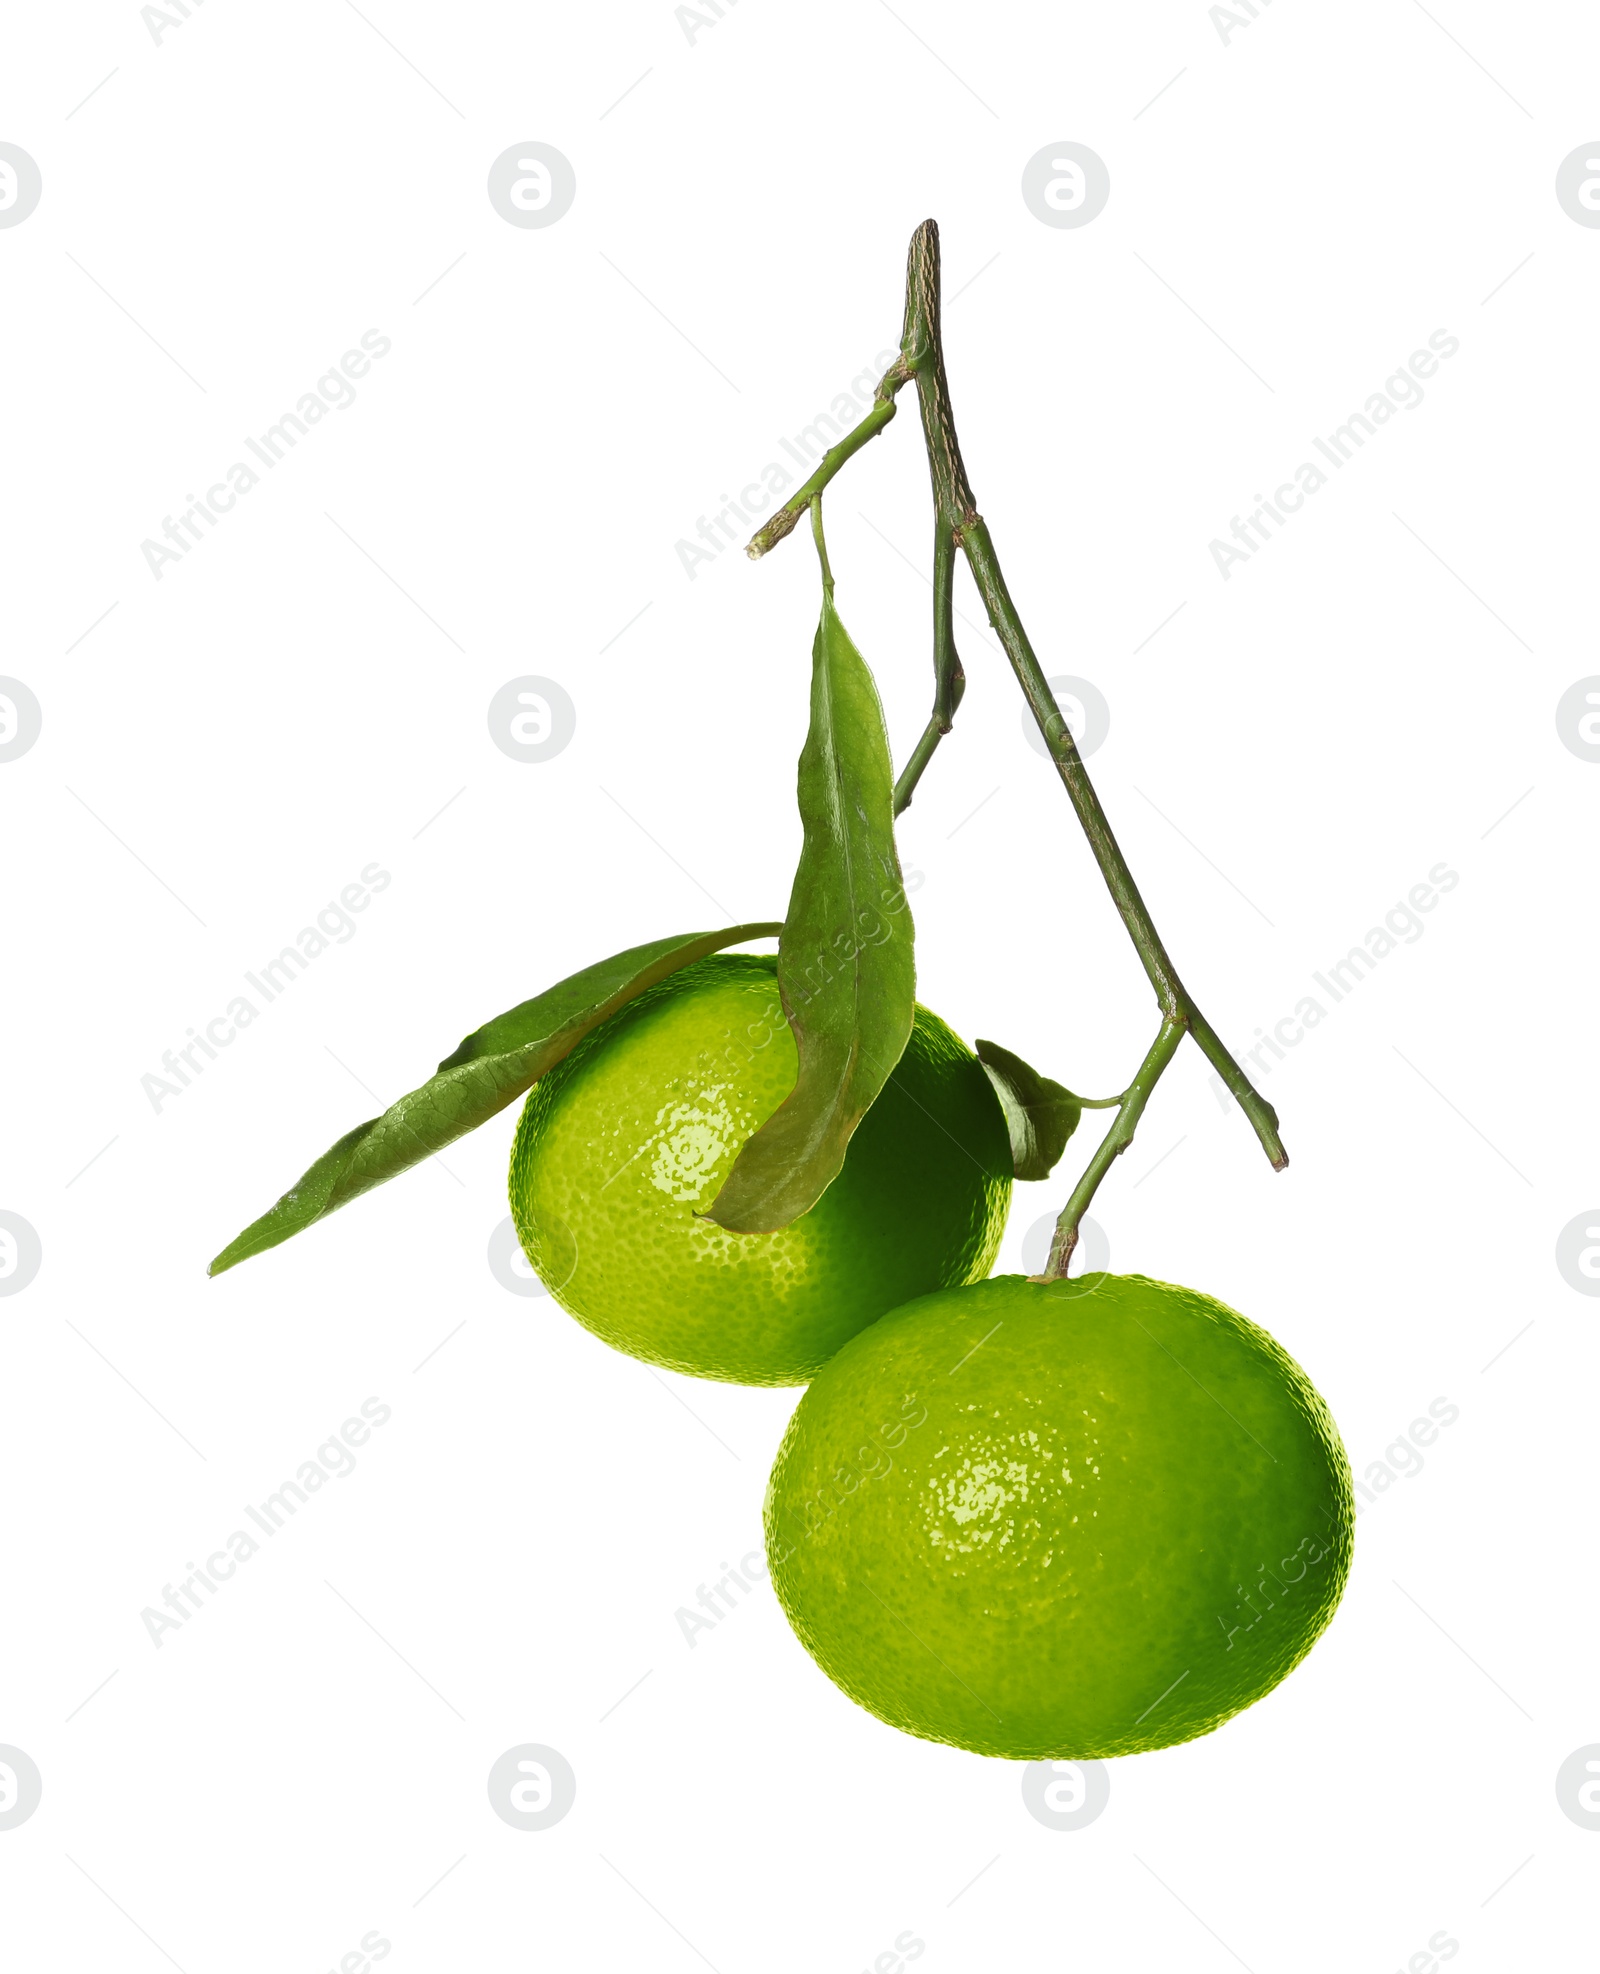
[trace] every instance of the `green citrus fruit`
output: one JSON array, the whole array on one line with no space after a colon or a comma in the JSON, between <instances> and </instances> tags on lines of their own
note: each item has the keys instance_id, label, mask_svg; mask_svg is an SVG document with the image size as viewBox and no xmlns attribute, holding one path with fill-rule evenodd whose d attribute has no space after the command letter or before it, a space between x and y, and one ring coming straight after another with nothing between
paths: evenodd
<instances>
[{"instance_id":1,"label":"green citrus fruit","mask_svg":"<svg viewBox=\"0 0 1600 1974\"><path fill-rule=\"evenodd\" d=\"M1354 1504L1346 1455L1326 1406L1302 1371L1270 1336L1215 1299L1139 1276L1096 1275L1045 1285L1015 1275L933 1294L887 1315L834 1356L800 1400L776 1460L765 1507L772 1582L802 1643L849 1696L884 1720L916 1735L1014 1759L1090 1759L1167 1746L1205 1733L1269 1691L1302 1659L1333 1613L1349 1570Z\"/></svg>"},{"instance_id":2,"label":"green citrus fruit","mask_svg":"<svg viewBox=\"0 0 1600 1974\"><path fill-rule=\"evenodd\" d=\"M774 959L743 955L712 957L677 972L612 1016L532 1089L522 1116L511 1161L511 1208L525 1253L553 1295L596 1335L633 1356L694 1375L760 1385L802 1384L856 1333L908 1298L981 1278L994 1264L1011 1192L1011 1154L1005 1117L982 1066L940 1019L920 1006L902 1059L852 1138L842 1169L811 1211L777 1234L735 1235L703 1218L743 1145L794 1087L799 1057L778 999Z\"/></svg>"}]
</instances>

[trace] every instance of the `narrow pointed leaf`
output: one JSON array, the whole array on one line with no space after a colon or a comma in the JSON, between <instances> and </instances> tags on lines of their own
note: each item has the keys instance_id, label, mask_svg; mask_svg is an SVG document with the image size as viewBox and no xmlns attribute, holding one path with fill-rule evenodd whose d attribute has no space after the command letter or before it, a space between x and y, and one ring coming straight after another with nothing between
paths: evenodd
<instances>
[{"instance_id":1,"label":"narrow pointed leaf","mask_svg":"<svg viewBox=\"0 0 1600 1974\"><path fill-rule=\"evenodd\" d=\"M745 1145L706 1216L733 1232L776 1232L808 1211L838 1174L855 1128L892 1073L910 1036L914 1012L913 928L893 838L893 776L882 710L870 671L839 620L827 585L814 646L809 733L799 763L798 792L804 840L778 952L778 985L800 1058L795 1089Z\"/></svg>"},{"instance_id":2,"label":"narrow pointed leaf","mask_svg":"<svg viewBox=\"0 0 1600 1974\"><path fill-rule=\"evenodd\" d=\"M991 1042L978 1039L974 1049L998 1095L1010 1130L1015 1178L1038 1181L1049 1176L1081 1118L1082 1103L1069 1089L1041 1075L1015 1054Z\"/></svg>"},{"instance_id":3,"label":"narrow pointed leaf","mask_svg":"<svg viewBox=\"0 0 1600 1974\"><path fill-rule=\"evenodd\" d=\"M208 1271L213 1276L286 1240L364 1192L429 1157L515 1101L593 1029L644 990L684 966L721 949L779 932L773 922L651 941L590 966L491 1021L467 1037L425 1084L397 1101L379 1117L357 1126L317 1160L270 1210L250 1225L213 1260Z\"/></svg>"}]
</instances>

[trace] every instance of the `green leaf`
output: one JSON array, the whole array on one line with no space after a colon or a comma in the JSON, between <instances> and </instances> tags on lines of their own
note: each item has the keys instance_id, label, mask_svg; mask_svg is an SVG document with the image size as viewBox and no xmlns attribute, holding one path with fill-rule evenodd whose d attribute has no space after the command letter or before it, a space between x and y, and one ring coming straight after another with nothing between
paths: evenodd
<instances>
[{"instance_id":1,"label":"green leaf","mask_svg":"<svg viewBox=\"0 0 1600 1974\"><path fill-rule=\"evenodd\" d=\"M1026 1180L1047 1179L1081 1118L1082 1101L1063 1085L1043 1076L1016 1055L992 1042L977 1040L975 1050L1000 1099L1010 1133L1015 1178Z\"/></svg>"},{"instance_id":2,"label":"green leaf","mask_svg":"<svg viewBox=\"0 0 1600 1974\"><path fill-rule=\"evenodd\" d=\"M800 1058L796 1086L781 1106L746 1143L706 1216L732 1232L777 1232L809 1210L838 1174L855 1128L892 1073L910 1036L914 1012L913 928L893 838L893 777L882 710L872 676L835 611L827 582L814 646L809 732L799 763L798 791L803 844L778 951L778 985Z\"/></svg>"},{"instance_id":3,"label":"green leaf","mask_svg":"<svg viewBox=\"0 0 1600 1974\"><path fill-rule=\"evenodd\" d=\"M721 949L778 933L777 924L760 923L649 942L590 966L491 1021L467 1037L425 1084L400 1099L379 1117L357 1126L317 1160L276 1204L235 1238L212 1262L207 1273L214 1276L286 1240L360 1195L430 1156L512 1103L573 1049L584 1036L637 995L680 968Z\"/></svg>"}]
</instances>

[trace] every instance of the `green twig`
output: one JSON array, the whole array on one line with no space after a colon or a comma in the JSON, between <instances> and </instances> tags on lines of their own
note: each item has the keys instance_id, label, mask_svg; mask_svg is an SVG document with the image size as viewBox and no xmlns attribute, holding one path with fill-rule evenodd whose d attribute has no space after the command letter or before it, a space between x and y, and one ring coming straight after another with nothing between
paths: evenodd
<instances>
[{"instance_id":1,"label":"green twig","mask_svg":"<svg viewBox=\"0 0 1600 1974\"><path fill-rule=\"evenodd\" d=\"M759 559L794 529L804 512L843 466L857 452L885 427L896 413L895 395L911 375L898 360L879 382L870 411L864 419L824 454L815 474L753 535L745 550L751 560Z\"/></svg>"},{"instance_id":2,"label":"green twig","mask_svg":"<svg viewBox=\"0 0 1600 1974\"><path fill-rule=\"evenodd\" d=\"M1154 926L1007 589L988 529L979 513L959 450L943 359L940 323L940 256L937 224L929 219L913 235L908 260L906 322L901 355L916 375L937 518L964 552L994 630L1010 662L1113 899L1148 976L1164 1019L1181 1020L1249 1119L1275 1170L1288 1165L1275 1112L1234 1060L1183 985Z\"/></svg>"},{"instance_id":3,"label":"green twig","mask_svg":"<svg viewBox=\"0 0 1600 1974\"><path fill-rule=\"evenodd\" d=\"M1037 1280L1065 1278L1079 1238L1080 1221L1112 1164L1131 1144L1148 1098L1181 1042L1186 1024L1180 1019L1164 1019L1157 1036L1133 1080L1118 1103L1115 1118L1074 1189L1056 1224L1045 1268Z\"/></svg>"},{"instance_id":4,"label":"green twig","mask_svg":"<svg viewBox=\"0 0 1600 1974\"><path fill-rule=\"evenodd\" d=\"M1161 1033L1118 1105L1118 1116L1061 1215L1046 1275L1064 1275L1077 1237L1077 1222L1109 1167L1131 1139L1147 1097L1188 1031L1251 1123L1275 1170L1288 1165L1275 1112L1225 1047L1184 986L1158 934L1009 594L987 526L979 513L959 448L941 348L939 229L930 219L913 236L908 259L906 301L900 359L886 373L869 416L825 456L817 472L753 539L747 552L756 558L792 530L799 515L846 461L885 425L894 412L894 396L910 378L916 381L935 506L935 711L895 789L896 814L903 810L953 714L964 683L950 630L954 549L960 548L1120 916L1150 980L1162 1018Z\"/></svg>"},{"instance_id":5,"label":"green twig","mask_svg":"<svg viewBox=\"0 0 1600 1974\"><path fill-rule=\"evenodd\" d=\"M945 732L936 719L929 719L894 787L893 814L897 819L910 804L915 788Z\"/></svg>"},{"instance_id":6,"label":"green twig","mask_svg":"<svg viewBox=\"0 0 1600 1974\"><path fill-rule=\"evenodd\" d=\"M953 637L955 544L948 529L936 524L934 545L933 622L935 693L932 715L894 789L894 813L897 818L910 804L915 787L943 736L950 731L965 689L965 676Z\"/></svg>"}]
</instances>

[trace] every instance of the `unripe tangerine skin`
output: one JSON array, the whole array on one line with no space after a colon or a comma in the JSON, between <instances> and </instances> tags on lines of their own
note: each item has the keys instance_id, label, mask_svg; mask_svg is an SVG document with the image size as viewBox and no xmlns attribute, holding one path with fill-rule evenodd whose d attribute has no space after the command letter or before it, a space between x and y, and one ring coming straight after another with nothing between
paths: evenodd
<instances>
[{"instance_id":1,"label":"unripe tangerine skin","mask_svg":"<svg viewBox=\"0 0 1600 1974\"><path fill-rule=\"evenodd\" d=\"M983 1754L1026 1760L1103 1758L1171 1745L1206 1733L1272 1689L1302 1659L1331 1617L1349 1571L1355 1510L1347 1458L1327 1408L1301 1369L1268 1334L1212 1298L1142 1277L1099 1274L1045 1286L1014 1275L931 1295L893 1312L842 1349L801 1398L776 1460L765 1506L771 1580L802 1644L852 1699L895 1727Z\"/></svg>"},{"instance_id":2,"label":"unripe tangerine skin","mask_svg":"<svg viewBox=\"0 0 1600 1974\"><path fill-rule=\"evenodd\" d=\"M510 1198L519 1238L537 1274L563 1306L605 1341L635 1357L692 1375L758 1385L803 1384L850 1338L897 1304L936 1288L979 1279L994 1265L1011 1193L1011 1151L1004 1115L981 1064L938 1017L919 1007L902 1060L853 1135L842 1170L807 1214L775 1234L732 1234L704 1218L743 1144L793 1089L799 1057L777 995L775 962L767 956L722 955L683 969L623 1008L535 1086L524 1108L511 1161Z\"/></svg>"}]
</instances>

